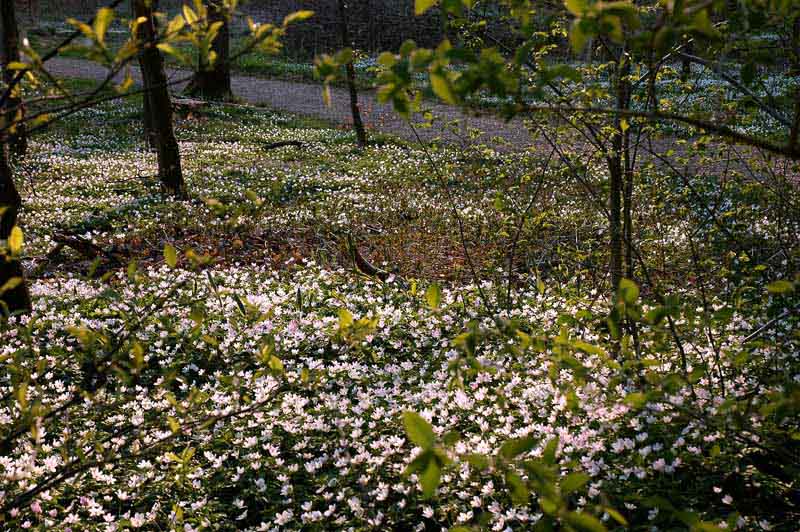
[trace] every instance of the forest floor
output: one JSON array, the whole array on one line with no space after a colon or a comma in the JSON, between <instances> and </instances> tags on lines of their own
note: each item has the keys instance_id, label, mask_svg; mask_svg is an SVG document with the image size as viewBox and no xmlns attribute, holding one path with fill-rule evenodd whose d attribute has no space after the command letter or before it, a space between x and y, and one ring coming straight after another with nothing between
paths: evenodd
<instances>
[{"instance_id":1,"label":"forest floor","mask_svg":"<svg viewBox=\"0 0 800 532\"><path fill-rule=\"evenodd\" d=\"M638 322L639 351L611 337L607 274L608 228L603 203L587 191L601 191L607 180L603 165L590 160L579 177L536 152L505 152L438 144L428 147L381 134L364 151L356 148L352 131L307 118L246 106L213 105L175 116L189 200L166 199L158 187L156 156L142 146L140 98L128 98L79 111L32 138L28 156L13 165L23 200L20 222L34 303L32 314L0 330L0 422L4 431L24 429L0 461L7 529L58 530L443 530L531 530L552 518L598 532L629 522L633 529L792 530L798 519L784 479L783 455L762 453L747 436L758 429L759 444L795 452L798 439L770 415L772 393L800 381L800 346L793 294L767 289L775 279L793 279L798 222L777 181L762 183L735 172L718 176L710 164L689 183L657 166L643 165L633 192L636 240L649 281L626 293L625 312ZM386 276L359 273L348 240ZM32 428L25 405L51 414ZM417 412L425 421L407 428L406 412ZM291 139L302 147L267 147ZM421 491L433 478L442 482L429 493ZM406 469L424 462L424 471Z\"/></svg>"}]
</instances>

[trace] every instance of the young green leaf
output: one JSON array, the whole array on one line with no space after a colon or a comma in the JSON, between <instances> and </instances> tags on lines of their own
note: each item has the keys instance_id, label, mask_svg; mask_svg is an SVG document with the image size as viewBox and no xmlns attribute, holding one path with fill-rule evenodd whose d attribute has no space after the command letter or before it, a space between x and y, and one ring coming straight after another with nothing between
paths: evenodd
<instances>
[{"instance_id":1,"label":"young green leaf","mask_svg":"<svg viewBox=\"0 0 800 532\"><path fill-rule=\"evenodd\" d=\"M293 23L300 22L306 20L310 18L314 15L314 11L306 10L302 10L291 13L285 17L283 22L283 26L287 26Z\"/></svg>"},{"instance_id":2,"label":"young green leaf","mask_svg":"<svg viewBox=\"0 0 800 532\"><path fill-rule=\"evenodd\" d=\"M605 532L606 528L599 519L585 512L569 512L565 519L568 524L576 530L580 532Z\"/></svg>"},{"instance_id":3,"label":"young green leaf","mask_svg":"<svg viewBox=\"0 0 800 532\"><path fill-rule=\"evenodd\" d=\"M103 44L105 36L107 30L114 18L114 10L108 7L99 8L94 20L94 33L98 42Z\"/></svg>"},{"instance_id":4,"label":"young green leaf","mask_svg":"<svg viewBox=\"0 0 800 532\"><path fill-rule=\"evenodd\" d=\"M171 268L175 268L177 264L177 251L170 243L165 244L163 253L166 264Z\"/></svg>"},{"instance_id":5,"label":"young green leaf","mask_svg":"<svg viewBox=\"0 0 800 532\"><path fill-rule=\"evenodd\" d=\"M794 286L791 282L784 280L779 280L771 283L767 286L767 290L771 293L776 294L783 294L788 293L794 291Z\"/></svg>"},{"instance_id":6,"label":"young green leaf","mask_svg":"<svg viewBox=\"0 0 800 532\"><path fill-rule=\"evenodd\" d=\"M445 75L431 71L430 76L431 88L436 95L445 102L449 104L454 105L458 103L458 99L452 89L449 81Z\"/></svg>"},{"instance_id":7,"label":"young green leaf","mask_svg":"<svg viewBox=\"0 0 800 532\"><path fill-rule=\"evenodd\" d=\"M635 304L639 297L640 292L638 286L632 281L628 279L622 279L620 282L618 292L619 298L627 304L631 305Z\"/></svg>"},{"instance_id":8,"label":"young green leaf","mask_svg":"<svg viewBox=\"0 0 800 532\"><path fill-rule=\"evenodd\" d=\"M584 487L591 477L587 474L582 472L575 472L569 474L563 478L560 485L562 494L567 495L579 490Z\"/></svg>"},{"instance_id":9,"label":"young green leaf","mask_svg":"<svg viewBox=\"0 0 800 532\"><path fill-rule=\"evenodd\" d=\"M21 252L23 244L23 232L18 226L14 226L8 238L8 248L12 255L17 255Z\"/></svg>"},{"instance_id":10,"label":"young green leaf","mask_svg":"<svg viewBox=\"0 0 800 532\"><path fill-rule=\"evenodd\" d=\"M426 300L429 307L434 310L438 310L441 304L442 294L441 288L438 284L434 283L430 285L426 291Z\"/></svg>"},{"instance_id":11,"label":"young green leaf","mask_svg":"<svg viewBox=\"0 0 800 532\"><path fill-rule=\"evenodd\" d=\"M415 15L421 15L423 14L436 4L437 0L415 0Z\"/></svg>"},{"instance_id":12,"label":"young green leaf","mask_svg":"<svg viewBox=\"0 0 800 532\"><path fill-rule=\"evenodd\" d=\"M507 460L511 460L522 454L523 454L532 450L536 442L533 437L527 436L529 437L509 439L503 443L499 451L500 456Z\"/></svg>"},{"instance_id":13,"label":"young green leaf","mask_svg":"<svg viewBox=\"0 0 800 532\"><path fill-rule=\"evenodd\" d=\"M348 310L344 308L340 308L338 312L339 326L340 329L346 329L354 324L354 319L352 314Z\"/></svg>"},{"instance_id":14,"label":"young green leaf","mask_svg":"<svg viewBox=\"0 0 800 532\"><path fill-rule=\"evenodd\" d=\"M407 411L403 413L403 422L407 436L412 442L424 450L428 450L433 447L435 440L435 435L431 426L427 421L415 412Z\"/></svg>"},{"instance_id":15,"label":"young green leaf","mask_svg":"<svg viewBox=\"0 0 800 532\"><path fill-rule=\"evenodd\" d=\"M555 464L556 460L556 453L558 448L559 442L559 438L556 436L548 442L543 452L543 457L544 461L548 464Z\"/></svg>"},{"instance_id":16,"label":"young green leaf","mask_svg":"<svg viewBox=\"0 0 800 532\"><path fill-rule=\"evenodd\" d=\"M433 496L441 480L441 468L436 459L431 458L428 462L427 466L420 477L420 484L422 488L422 492L423 498L427 499Z\"/></svg>"}]
</instances>

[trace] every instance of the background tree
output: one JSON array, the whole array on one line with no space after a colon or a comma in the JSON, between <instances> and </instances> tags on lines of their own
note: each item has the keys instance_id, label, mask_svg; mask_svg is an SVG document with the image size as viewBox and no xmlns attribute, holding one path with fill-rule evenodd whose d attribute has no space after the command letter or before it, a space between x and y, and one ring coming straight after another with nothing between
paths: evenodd
<instances>
[{"instance_id":1,"label":"background tree","mask_svg":"<svg viewBox=\"0 0 800 532\"><path fill-rule=\"evenodd\" d=\"M15 8L15 2L11 1L0 2L0 30L2 34L2 48L3 82L9 87L14 77L15 71L8 68L9 63L20 63L19 34ZM24 110L18 88L14 89L4 103L5 112L12 113L18 125L8 133L8 144L12 154L17 155L24 155L27 149L27 138L25 126L23 122Z\"/></svg>"},{"instance_id":2,"label":"background tree","mask_svg":"<svg viewBox=\"0 0 800 532\"><path fill-rule=\"evenodd\" d=\"M210 30L203 42L198 55L198 69L187 88L187 93L209 100L227 100L232 97L230 63L230 28L229 24L230 14L222 0L204 0L204 12L199 13L201 20Z\"/></svg>"},{"instance_id":3,"label":"background tree","mask_svg":"<svg viewBox=\"0 0 800 532\"><path fill-rule=\"evenodd\" d=\"M157 46L159 37L154 14L158 3L145 0L132 0L136 38L140 42L141 49L138 58L145 90L144 121L149 142L154 143L158 158L159 178L166 193L183 199L187 195L182 173L179 147L174 133L172 104L168 89L169 84L165 71L163 58Z\"/></svg>"},{"instance_id":4,"label":"background tree","mask_svg":"<svg viewBox=\"0 0 800 532\"><path fill-rule=\"evenodd\" d=\"M4 241L5 245L0 250L0 313L4 314L26 312L31 311L31 301L29 291L25 282L23 268L18 256L19 252L21 233L16 226L17 216L21 203L21 199L14 182L11 167L9 163L9 149L7 141L3 138L0 145L0 241Z\"/></svg>"},{"instance_id":5,"label":"background tree","mask_svg":"<svg viewBox=\"0 0 800 532\"><path fill-rule=\"evenodd\" d=\"M358 145L363 148L367 143L367 134L361 117L358 99L358 92L356 82L356 75L351 52L351 59L345 64L346 80L348 88L350 100L350 105L353 123L353 127L356 134ZM345 0L338 0L338 5L339 23L342 46L347 48L352 46L349 29L347 6Z\"/></svg>"},{"instance_id":6,"label":"background tree","mask_svg":"<svg viewBox=\"0 0 800 532\"><path fill-rule=\"evenodd\" d=\"M20 60L18 41L18 32L14 2L7 1L0 3L0 28L2 32L3 74L4 86L12 90L5 99L0 110L3 126L13 125L0 134L0 241L6 241L5 249L0 254L0 310L3 314L29 311L31 307L30 296L25 282L23 269L18 257L16 234L12 237L21 203L21 198L16 188L9 159L9 152L22 156L27 149L27 137L23 121L24 113L18 87L11 86L16 72L9 68L9 64Z\"/></svg>"}]
</instances>

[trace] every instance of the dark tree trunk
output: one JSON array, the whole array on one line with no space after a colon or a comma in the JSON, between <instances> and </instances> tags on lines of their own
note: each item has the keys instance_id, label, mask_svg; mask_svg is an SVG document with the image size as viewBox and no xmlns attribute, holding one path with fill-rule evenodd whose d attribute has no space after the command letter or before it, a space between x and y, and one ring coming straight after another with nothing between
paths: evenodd
<instances>
[{"instance_id":1,"label":"dark tree trunk","mask_svg":"<svg viewBox=\"0 0 800 532\"><path fill-rule=\"evenodd\" d=\"M227 100L232 97L230 63L229 64L230 32L228 17L223 8L220 0L206 0L205 4L207 9L209 25L218 22L223 22L211 46L211 50L217 55L213 65L209 65L206 57L200 56L198 70L186 90L189 94L209 100Z\"/></svg>"},{"instance_id":2,"label":"dark tree trunk","mask_svg":"<svg viewBox=\"0 0 800 532\"><path fill-rule=\"evenodd\" d=\"M0 4L0 31L2 31L2 50L3 80L7 87L15 76L15 72L5 68L10 62L20 62L19 41L19 34L15 11L15 1L2 0ZM23 156L27 150L27 137L25 125L21 123L24 116L24 108L22 100L19 95L19 85L12 92L11 97L6 100L4 112L7 120L11 122L19 122L8 131L7 142L10 150L14 155Z\"/></svg>"},{"instance_id":3,"label":"dark tree trunk","mask_svg":"<svg viewBox=\"0 0 800 532\"><path fill-rule=\"evenodd\" d=\"M153 124L152 112L149 99L146 93L143 97L143 127L144 139L147 147L152 151L157 151L158 142L157 141L157 134Z\"/></svg>"},{"instance_id":4,"label":"dark tree trunk","mask_svg":"<svg viewBox=\"0 0 800 532\"><path fill-rule=\"evenodd\" d=\"M789 75L796 76L800 75L800 15L793 22L792 28L791 49L789 53L791 70ZM788 144L790 148L796 148L800 135L800 86L795 88L794 100L794 115L789 135L789 140Z\"/></svg>"},{"instance_id":5,"label":"dark tree trunk","mask_svg":"<svg viewBox=\"0 0 800 532\"><path fill-rule=\"evenodd\" d=\"M622 229L621 216L623 180L623 175L621 162L619 157L615 154L612 154L609 161L610 187L609 194L610 222L610 263L609 267L611 276L612 292L616 293L620 285L622 278ZM614 149L621 148L621 143L614 140Z\"/></svg>"},{"instance_id":6,"label":"dark tree trunk","mask_svg":"<svg viewBox=\"0 0 800 532\"><path fill-rule=\"evenodd\" d=\"M346 64L346 76L350 99L350 104L353 123L353 127L356 133L358 145L363 148L367 145L367 136L360 113L356 83L355 69L352 60ZM344 47L352 46L349 34L347 11L347 7L344 0L338 0L341 40Z\"/></svg>"},{"instance_id":7,"label":"dark tree trunk","mask_svg":"<svg viewBox=\"0 0 800 532\"><path fill-rule=\"evenodd\" d=\"M145 118L145 123L152 127L152 137L155 141L157 152L160 182L165 192L179 198L186 198L186 191L182 174L179 147L174 134L172 106L168 88L168 82L165 71L163 57L156 46L157 34L153 13L157 6L155 1L139 0L132 0L135 18L143 17L146 21L139 25L137 37L143 48L139 55L139 62L145 89L144 97L148 101L145 110L149 118Z\"/></svg>"},{"instance_id":8,"label":"dark tree trunk","mask_svg":"<svg viewBox=\"0 0 800 532\"><path fill-rule=\"evenodd\" d=\"M4 291L0 296L0 313L28 313L31 309L31 301L22 266L19 260L11 257L0 255L0 287L4 286L8 281L18 277L22 282L12 289ZM12 229L16 224L17 214L21 204L21 198L15 186L8 158L8 146L4 141L0 146L0 208L3 212L0 216L0 240L8 240Z\"/></svg>"},{"instance_id":9,"label":"dark tree trunk","mask_svg":"<svg viewBox=\"0 0 800 532\"><path fill-rule=\"evenodd\" d=\"M681 75L681 81L685 83L688 81L691 75L691 62L688 58L684 56L682 60ZM693 55L693 46L691 41L686 44L684 48L687 55Z\"/></svg>"},{"instance_id":10,"label":"dark tree trunk","mask_svg":"<svg viewBox=\"0 0 800 532\"><path fill-rule=\"evenodd\" d=\"M623 155L625 149L630 149L627 131L622 132L622 115L615 115L614 126L616 131L612 143L612 152L608 157L609 180L610 240L610 270L613 294L617 292L623 276L623 243L628 227L623 227L623 200L627 198L625 182L628 171L626 161L628 157ZM617 109L626 109L629 103L627 78L629 62L625 60L623 49L616 74ZM624 213L628 218L630 205L625 205ZM630 246L625 248L630 252Z\"/></svg>"}]
</instances>

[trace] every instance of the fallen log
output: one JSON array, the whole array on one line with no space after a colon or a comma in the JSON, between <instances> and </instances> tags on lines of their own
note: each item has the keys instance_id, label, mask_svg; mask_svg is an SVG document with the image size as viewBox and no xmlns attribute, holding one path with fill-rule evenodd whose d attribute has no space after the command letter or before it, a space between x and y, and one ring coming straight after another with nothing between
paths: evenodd
<instances>
[{"instance_id":1,"label":"fallen log","mask_svg":"<svg viewBox=\"0 0 800 532\"><path fill-rule=\"evenodd\" d=\"M366 275L371 277L375 277L384 282L392 274L373 265L361 254L352 237L349 233L347 236L347 250L349 255L350 255L357 270Z\"/></svg>"}]
</instances>

